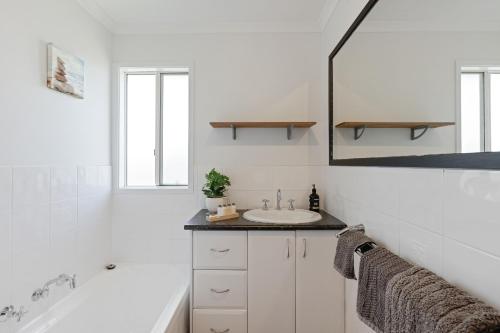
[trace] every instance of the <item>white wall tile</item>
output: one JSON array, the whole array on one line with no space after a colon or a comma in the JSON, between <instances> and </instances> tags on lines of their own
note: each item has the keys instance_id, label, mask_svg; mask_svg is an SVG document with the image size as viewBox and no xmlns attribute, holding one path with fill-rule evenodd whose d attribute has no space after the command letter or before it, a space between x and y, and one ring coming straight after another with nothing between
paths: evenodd
<instances>
[{"instance_id":1,"label":"white wall tile","mask_svg":"<svg viewBox=\"0 0 500 333\"><path fill-rule=\"evenodd\" d=\"M77 197L77 167L58 167L51 169L51 202L57 202L72 199Z\"/></svg>"},{"instance_id":2,"label":"white wall tile","mask_svg":"<svg viewBox=\"0 0 500 333\"><path fill-rule=\"evenodd\" d=\"M329 167L325 172L326 195L325 207L348 224L364 223L367 229L367 234L396 253L398 246L400 255L416 264L427 268L483 299L500 308L500 290L497 286L500 267L500 248L496 239L500 231L500 224L498 220L498 210L500 206L500 172L488 171L460 171L450 170L337 167ZM371 331L356 321L351 326L345 325L351 332L366 332ZM346 287L346 304L355 303L355 294L349 294Z\"/></svg>"},{"instance_id":3,"label":"white wall tile","mask_svg":"<svg viewBox=\"0 0 500 333\"><path fill-rule=\"evenodd\" d=\"M0 211L0 254L1 252L0 261L0 307L6 306L10 304L11 292L10 294L11 284L11 274L12 276L11 267L12 251L11 244L11 213L9 210Z\"/></svg>"},{"instance_id":4,"label":"white wall tile","mask_svg":"<svg viewBox=\"0 0 500 333\"><path fill-rule=\"evenodd\" d=\"M399 217L404 221L437 233L442 234L443 198L443 169L438 169L434 170L430 169L408 169L408 171L402 171L399 175Z\"/></svg>"},{"instance_id":5,"label":"white wall tile","mask_svg":"<svg viewBox=\"0 0 500 333\"><path fill-rule=\"evenodd\" d=\"M472 248L468 246L449 239L444 239L444 277L450 282L455 284L499 309L500 311L500 286L498 278L500 275L500 258L488 254Z\"/></svg>"},{"instance_id":6,"label":"white wall tile","mask_svg":"<svg viewBox=\"0 0 500 333\"><path fill-rule=\"evenodd\" d=\"M375 209L385 214L393 216L397 216L398 208L398 195L399 185L398 187L400 169L374 168L357 168L355 174L350 176L358 178L355 183L351 178L350 182L356 184L357 188L353 190L356 196L349 199L354 200L361 202L364 205ZM345 188L349 186L349 184L345 184ZM344 180L349 182L349 179Z\"/></svg>"},{"instance_id":7,"label":"white wall tile","mask_svg":"<svg viewBox=\"0 0 500 333\"><path fill-rule=\"evenodd\" d=\"M50 168L40 167L21 167L13 169L13 206L15 210L23 206L30 205L35 205L48 204L50 200Z\"/></svg>"},{"instance_id":8,"label":"white wall tile","mask_svg":"<svg viewBox=\"0 0 500 333\"><path fill-rule=\"evenodd\" d=\"M394 217L381 213L374 209L365 209L362 211L361 222L366 228L366 234L377 242L377 244L384 246L393 252L399 255L400 227L400 221Z\"/></svg>"},{"instance_id":9,"label":"white wall tile","mask_svg":"<svg viewBox=\"0 0 500 333\"><path fill-rule=\"evenodd\" d=\"M312 187L309 177L309 170L307 166L283 166L279 167L272 167L273 181L271 189L275 190L279 189L284 190L310 190Z\"/></svg>"},{"instance_id":10,"label":"white wall tile","mask_svg":"<svg viewBox=\"0 0 500 333\"><path fill-rule=\"evenodd\" d=\"M14 208L12 218L12 229L13 249L14 255L20 252L31 251L43 246L48 248L49 240L50 216L50 204L44 204L42 205L34 205Z\"/></svg>"},{"instance_id":11,"label":"white wall tile","mask_svg":"<svg viewBox=\"0 0 500 333\"><path fill-rule=\"evenodd\" d=\"M263 206L262 200L266 199L270 200L269 206L275 207L276 201L276 193L272 191L268 190L253 191L241 190L234 190L230 189L228 192L228 197L230 201L236 203L238 209L250 209L259 208Z\"/></svg>"},{"instance_id":12,"label":"white wall tile","mask_svg":"<svg viewBox=\"0 0 500 333\"><path fill-rule=\"evenodd\" d=\"M499 217L500 207L500 172L486 171L445 171L445 202L444 233L446 237L452 238L476 248L490 253L495 255L500 256L500 243L497 236L500 235L500 221Z\"/></svg>"},{"instance_id":13,"label":"white wall tile","mask_svg":"<svg viewBox=\"0 0 500 333\"><path fill-rule=\"evenodd\" d=\"M442 236L425 230L403 222L400 225L400 255L404 258L412 262L417 265L424 267L434 272L438 275L442 273Z\"/></svg>"},{"instance_id":14,"label":"white wall tile","mask_svg":"<svg viewBox=\"0 0 500 333\"><path fill-rule=\"evenodd\" d=\"M7 167L0 167L0 212L5 211L10 211L12 203L12 169Z\"/></svg>"},{"instance_id":15,"label":"white wall tile","mask_svg":"<svg viewBox=\"0 0 500 333\"><path fill-rule=\"evenodd\" d=\"M111 167L107 166L87 166L83 167L78 167L78 174L77 178L78 184L78 195L79 197L100 195L109 193L111 190Z\"/></svg>"},{"instance_id":16,"label":"white wall tile","mask_svg":"<svg viewBox=\"0 0 500 333\"><path fill-rule=\"evenodd\" d=\"M4 254L0 258L0 306L13 304L17 307L22 305L29 311L21 323L11 323L12 331L16 331L32 319L41 314L57 301L71 292L68 288L53 288L47 298L36 302L31 301L31 293L50 279L62 273L81 273L82 279L77 278L80 283L92 277L111 256L111 225L110 221L111 167L107 167L84 167L80 169L80 178L82 185L78 194L78 175L76 167L18 167L14 168L0 167L0 251ZM79 204L82 213L78 216ZM78 257L78 250L84 254Z\"/></svg>"},{"instance_id":17,"label":"white wall tile","mask_svg":"<svg viewBox=\"0 0 500 333\"><path fill-rule=\"evenodd\" d=\"M248 167L224 167L222 172L230 178L231 182L231 189L236 190L270 190L273 188L272 185L273 176L271 168L267 167L253 166Z\"/></svg>"}]
</instances>

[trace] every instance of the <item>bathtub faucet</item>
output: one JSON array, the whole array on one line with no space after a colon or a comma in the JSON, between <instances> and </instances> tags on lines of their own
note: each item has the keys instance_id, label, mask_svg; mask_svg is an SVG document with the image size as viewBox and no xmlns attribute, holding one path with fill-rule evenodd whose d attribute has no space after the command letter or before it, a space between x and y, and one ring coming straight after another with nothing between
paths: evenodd
<instances>
[{"instance_id":1,"label":"bathtub faucet","mask_svg":"<svg viewBox=\"0 0 500 333\"><path fill-rule=\"evenodd\" d=\"M66 283L68 283L71 290L76 288L76 273L71 276L70 276L66 274L60 274L59 276L46 282L43 287L35 290L32 295L32 300L35 302L39 300L48 296L49 295L50 287L55 284L57 286L61 286Z\"/></svg>"}]
</instances>

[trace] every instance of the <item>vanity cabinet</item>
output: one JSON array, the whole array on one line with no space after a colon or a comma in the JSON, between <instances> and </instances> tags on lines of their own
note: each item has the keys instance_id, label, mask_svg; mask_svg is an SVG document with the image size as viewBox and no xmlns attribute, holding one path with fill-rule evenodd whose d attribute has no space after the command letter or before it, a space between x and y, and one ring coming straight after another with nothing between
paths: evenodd
<instances>
[{"instance_id":1,"label":"vanity cabinet","mask_svg":"<svg viewBox=\"0 0 500 333\"><path fill-rule=\"evenodd\" d=\"M193 231L192 329L192 333L216 333L220 332L255 333L340 333L344 331L344 281L332 266L336 248L336 230L278 230L250 230L248 231Z\"/></svg>"},{"instance_id":2,"label":"vanity cabinet","mask_svg":"<svg viewBox=\"0 0 500 333\"><path fill-rule=\"evenodd\" d=\"M296 333L305 333L344 332L344 279L333 267L333 261L336 250L337 239L335 231L296 231Z\"/></svg>"},{"instance_id":3,"label":"vanity cabinet","mask_svg":"<svg viewBox=\"0 0 500 333\"><path fill-rule=\"evenodd\" d=\"M295 231L248 231L248 333L270 332L277 333L291 333L295 331Z\"/></svg>"}]
</instances>

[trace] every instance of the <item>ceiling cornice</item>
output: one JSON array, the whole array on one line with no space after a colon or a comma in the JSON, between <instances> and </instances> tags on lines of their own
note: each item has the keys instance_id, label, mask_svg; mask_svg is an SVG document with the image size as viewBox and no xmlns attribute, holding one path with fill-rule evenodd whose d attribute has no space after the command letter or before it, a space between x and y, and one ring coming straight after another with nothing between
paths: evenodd
<instances>
[{"instance_id":1,"label":"ceiling cornice","mask_svg":"<svg viewBox=\"0 0 500 333\"><path fill-rule=\"evenodd\" d=\"M318 19L318 24L322 32L325 29L331 16L332 16L338 4L339 0L326 0L322 9L320 15Z\"/></svg>"},{"instance_id":2,"label":"ceiling cornice","mask_svg":"<svg viewBox=\"0 0 500 333\"><path fill-rule=\"evenodd\" d=\"M117 34L180 34L184 33L189 34L218 33L318 33L322 32L334 10L339 0L326 0L320 15L317 21L291 22L255 22L239 23L235 22L219 23L194 23L184 24L162 23L147 23L141 22L124 24L117 22L94 0L77 0L78 4L107 29L112 33Z\"/></svg>"},{"instance_id":3,"label":"ceiling cornice","mask_svg":"<svg viewBox=\"0 0 500 333\"><path fill-rule=\"evenodd\" d=\"M100 23L108 30L113 33L115 33L116 26L116 22L93 0L77 0L78 4L92 16L96 20Z\"/></svg>"}]
</instances>

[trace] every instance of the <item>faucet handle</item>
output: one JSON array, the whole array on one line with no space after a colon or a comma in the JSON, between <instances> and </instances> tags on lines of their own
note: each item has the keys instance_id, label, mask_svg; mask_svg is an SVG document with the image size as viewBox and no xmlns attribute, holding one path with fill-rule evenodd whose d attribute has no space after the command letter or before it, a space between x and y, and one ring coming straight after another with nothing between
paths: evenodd
<instances>
[{"instance_id":1,"label":"faucet handle","mask_svg":"<svg viewBox=\"0 0 500 333\"><path fill-rule=\"evenodd\" d=\"M12 305L8 306L7 306L0 310L0 323L6 322L12 315L14 311L14 307Z\"/></svg>"},{"instance_id":2,"label":"faucet handle","mask_svg":"<svg viewBox=\"0 0 500 333\"><path fill-rule=\"evenodd\" d=\"M291 210L295 210L294 204L295 200L296 199L289 199L288 201L289 205L288 209Z\"/></svg>"},{"instance_id":3,"label":"faucet handle","mask_svg":"<svg viewBox=\"0 0 500 333\"><path fill-rule=\"evenodd\" d=\"M271 201L267 199L263 199L262 201L264 204L262 208L264 210L268 210L269 208L268 203Z\"/></svg>"},{"instance_id":4,"label":"faucet handle","mask_svg":"<svg viewBox=\"0 0 500 333\"><path fill-rule=\"evenodd\" d=\"M24 309L24 306L21 306L16 312L15 307L11 305L4 308L0 311L0 323L6 322L7 320L11 318L15 318L17 322L20 322L22 318L28 311Z\"/></svg>"},{"instance_id":5,"label":"faucet handle","mask_svg":"<svg viewBox=\"0 0 500 333\"><path fill-rule=\"evenodd\" d=\"M29 311L24 309L24 306L21 306L17 312L16 310L13 314L13 317L17 319L15 320L18 322L22 321L21 320Z\"/></svg>"}]
</instances>

